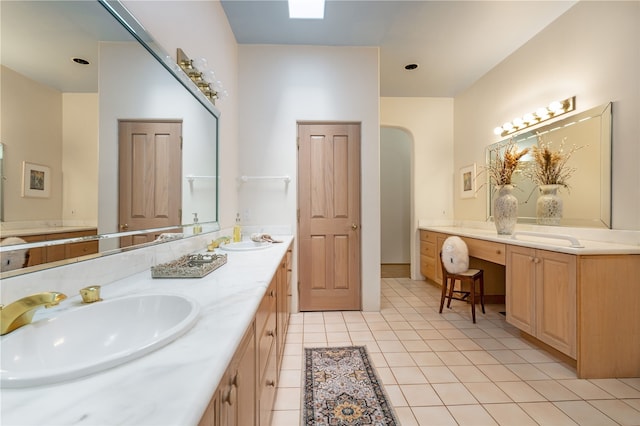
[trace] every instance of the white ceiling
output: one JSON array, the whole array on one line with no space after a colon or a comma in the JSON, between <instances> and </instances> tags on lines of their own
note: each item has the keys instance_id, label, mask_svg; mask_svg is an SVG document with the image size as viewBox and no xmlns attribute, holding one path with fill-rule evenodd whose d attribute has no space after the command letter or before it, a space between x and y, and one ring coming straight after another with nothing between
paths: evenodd
<instances>
[{"instance_id":1,"label":"white ceiling","mask_svg":"<svg viewBox=\"0 0 640 426\"><path fill-rule=\"evenodd\" d=\"M577 1L431 1L327 0L324 20L289 20L288 7L285 0L220 0L239 44L280 44L350 46L380 46L380 95L387 97L452 97L467 88L570 8ZM410 63L418 63L418 69L408 72L403 66Z\"/></svg>"}]
</instances>

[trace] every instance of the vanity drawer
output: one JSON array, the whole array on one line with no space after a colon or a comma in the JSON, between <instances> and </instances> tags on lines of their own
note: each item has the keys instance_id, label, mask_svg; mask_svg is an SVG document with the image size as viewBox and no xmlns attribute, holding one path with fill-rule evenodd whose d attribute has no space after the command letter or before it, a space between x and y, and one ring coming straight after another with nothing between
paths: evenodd
<instances>
[{"instance_id":1,"label":"vanity drawer","mask_svg":"<svg viewBox=\"0 0 640 426\"><path fill-rule=\"evenodd\" d=\"M497 264L504 265L506 264L506 248L505 244L471 238L461 237L467 245L469 253L469 256L489 261Z\"/></svg>"},{"instance_id":2,"label":"vanity drawer","mask_svg":"<svg viewBox=\"0 0 640 426\"><path fill-rule=\"evenodd\" d=\"M435 258L436 254L436 244L435 242L425 241L421 241L420 246L420 252L421 256L427 256L425 257Z\"/></svg>"},{"instance_id":3,"label":"vanity drawer","mask_svg":"<svg viewBox=\"0 0 640 426\"><path fill-rule=\"evenodd\" d=\"M256 332L259 334L263 330L268 319L270 315L276 311L276 280L274 279L271 283L266 292L263 298L256 314Z\"/></svg>"},{"instance_id":4,"label":"vanity drawer","mask_svg":"<svg viewBox=\"0 0 640 426\"><path fill-rule=\"evenodd\" d=\"M276 358L274 349L269 355L265 373L259 382L258 395L258 426L269 426L271 423L272 412L275 399L277 383Z\"/></svg>"},{"instance_id":5,"label":"vanity drawer","mask_svg":"<svg viewBox=\"0 0 640 426\"><path fill-rule=\"evenodd\" d=\"M434 244L436 243L438 233L431 231L420 230L420 238L421 242L430 242Z\"/></svg>"},{"instance_id":6,"label":"vanity drawer","mask_svg":"<svg viewBox=\"0 0 640 426\"><path fill-rule=\"evenodd\" d=\"M268 357L274 346L276 334L276 314L272 313L267 320L264 329L258 332L258 353L259 377L263 376L266 366Z\"/></svg>"}]
</instances>

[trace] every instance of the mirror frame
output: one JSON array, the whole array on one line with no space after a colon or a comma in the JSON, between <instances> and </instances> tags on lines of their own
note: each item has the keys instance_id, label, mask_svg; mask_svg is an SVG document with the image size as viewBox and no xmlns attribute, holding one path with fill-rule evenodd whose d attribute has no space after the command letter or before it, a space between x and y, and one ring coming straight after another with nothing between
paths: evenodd
<instances>
[{"instance_id":1,"label":"mirror frame","mask_svg":"<svg viewBox=\"0 0 640 426\"><path fill-rule=\"evenodd\" d=\"M539 125L511 135L508 139L497 142L487 146L485 151L486 155L485 164L489 164L492 159L492 154L506 146L511 138L517 143L519 141L533 139L533 144L537 143L537 134L543 136L589 119L600 118L602 122L599 138L601 155L600 164L606 166L609 170L603 170L600 176L601 193L600 202L600 218L568 218L568 223L561 224L562 227L578 227L602 229L611 229L612 225L612 142L612 101L604 104L568 116L564 115L557 120ZM487 221L493 221L493 200L492 196L495 191L495 187L487 174L486 183L487 187L486 200ZM518 216L517 223L523 223L536 224L536 217ZM600 226L588 225L598 222ZM604 143L604 138L608 138L608 144ZM532 192L525 202L533 196ZM523 202L519 199L519 205Z\"/></svg>"},{"instance_id":2,"label":"mirror frame","mask_svg":"<svg viewBox=\"0 0 640 426\"><path fill-rule=\"evenodd\" d=\"M196 85L165 50L157 44L153 38L119 0L95 0L118 22L209 112L217 119L215 139L216 143L215 150L216 157L215 162L216 177L215 182L215 221L200 222L203 228L203 233L218 231L220 229L219 222L219 121L221 114L220 110L202 93ZM72 238L61 239L7 246L0 246L0 253L16 250L43 247L82 242L111 239L154 232L173 231L177 228L184 229L193 226L193 223L183 223L182 225L123 232L119 232ZM164 243L175 239L165 239L123 248L116 248L80 257L36 265L1 273L0 277L5 278L86 260L89 260L108 255ZM196 236L191 234L187 235L182 234L181 238Z\"/></svg>"}]
</instances>

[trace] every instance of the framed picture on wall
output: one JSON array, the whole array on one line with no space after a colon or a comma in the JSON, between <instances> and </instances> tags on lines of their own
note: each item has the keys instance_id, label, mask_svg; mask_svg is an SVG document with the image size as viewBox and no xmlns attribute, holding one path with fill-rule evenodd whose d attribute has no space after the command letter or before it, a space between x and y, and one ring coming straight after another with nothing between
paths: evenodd
<instances>
[{"instance_id":1,"label":"framed picture on wall","mask_svg":"<svg viewBox=\"0 0 640 426\"><path fill-rule=\"evenodd\" d=\"M22 197L46 198L50 197L51 187L51 173L50 168L46 166L23 161Z\"/></svg>"},{"instance_id":2,"label":"framed picture on wall","mask_svg":"<svg viewBox=\"0 0 640 426\"><path fill-rule=\"evenodd\" d=\"M460 178L461 198L476 198L476 164L474 163L460 169Z\"/></svg>"}]
</instances>

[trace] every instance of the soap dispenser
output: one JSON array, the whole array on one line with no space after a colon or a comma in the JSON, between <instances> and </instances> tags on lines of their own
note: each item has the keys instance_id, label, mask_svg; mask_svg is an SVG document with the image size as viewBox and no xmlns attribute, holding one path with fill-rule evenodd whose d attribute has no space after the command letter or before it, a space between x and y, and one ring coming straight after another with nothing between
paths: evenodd
<instances>
[{"instance_id":1,"label":"soap dispenser","mask_svg":"<svg viewBox=\"0 0 640 426\"><path fill-rule=\"evenodd\" d=\"M193 234L198 234L202 232L202 227L198 222L198 218L197 213L193 213L194 217L193 222L194 222L193 227Z\"/></svg>"},{"instance_id":2,"label":"soap dispenser","mask_svg":"<svg viewBox=\"0 0 640 426\"><path fill-rule=\"evenodd\" d=\"M235 224L233 228L233 242L240 242L241 240L241 231L240 216L238 212L237 214Z\"/></svg>"}]
</instances>

